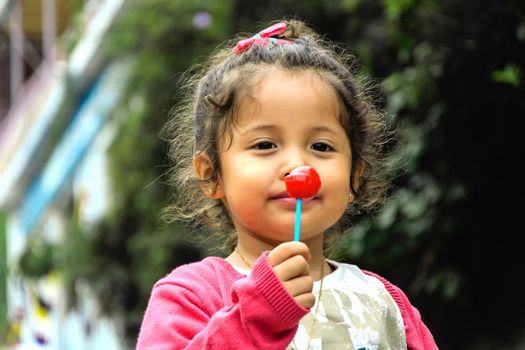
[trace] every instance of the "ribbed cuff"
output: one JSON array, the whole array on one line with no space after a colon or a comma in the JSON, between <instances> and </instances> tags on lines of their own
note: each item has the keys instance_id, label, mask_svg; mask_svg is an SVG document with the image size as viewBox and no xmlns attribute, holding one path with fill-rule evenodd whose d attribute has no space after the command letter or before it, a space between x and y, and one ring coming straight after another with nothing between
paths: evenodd
<instances>
[{"instance_id":1,"label":"ribbed cuff","mask_svg":"<svg viewBox=\"0 0 525 350\"><path fill-rule=\"evenodd\" d=\"M290 326L294 326L298 324L301 318L309 312L309 310L296 303L294 299L285 288L274 272L268 260L268 256L269 252L265 252L259 257L252 270L251 275L260 292L277 313L281 315L283 321L290 324Z\"/></svg>"}]
</instances>

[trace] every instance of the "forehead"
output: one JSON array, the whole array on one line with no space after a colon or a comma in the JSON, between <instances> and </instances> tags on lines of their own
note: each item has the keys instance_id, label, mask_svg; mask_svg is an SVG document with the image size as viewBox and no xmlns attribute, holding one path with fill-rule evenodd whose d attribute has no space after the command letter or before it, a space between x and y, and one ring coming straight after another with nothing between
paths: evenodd
<instances>
[{"instance_id":1,"label":"forehead","mask_svg":"<svg viewBox=\"0 0 525 350\"><path fill-rule=\"evenodd\" d=\"M248 118L259 115L271 117L285 118L296 113L316 114L322 117L334 116L340 120L343 111L342 103L335 89L318 72L309 70L295 71L283 70L275 68L270 68L255 75L245 83L245 91L241 91L237 104L236 122L241 123Z\"/></svg>"},{"instance_id":2,"label":"forehead","mask_svg":"<svg viewBox=\"0 0 525 350\"><path fill-rule=\"evenodd\" d=\"M337 101L337 97L334 89L324 80L319 72L311 70L297 71L280 70L276 69L265 74L261 82L258 86L257 92L262 95L271 95L286 92L290 94L299 93L304 99L315 98L323 98L329 100Z\"/></svg>"}]
</instances>

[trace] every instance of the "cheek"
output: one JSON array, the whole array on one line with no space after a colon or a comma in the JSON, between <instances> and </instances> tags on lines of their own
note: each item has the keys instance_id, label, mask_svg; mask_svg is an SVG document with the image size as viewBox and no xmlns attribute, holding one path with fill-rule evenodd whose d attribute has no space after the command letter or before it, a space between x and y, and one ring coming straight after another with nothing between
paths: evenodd
<instances>
[{"instance_id":1,"label":"cheek","mask_svg":"<svg viewBox=\"0 0 525 350\"><path fill-rule=\"evenodd\" d=\"M341 180L343 181L338 182L338 186L334 186L334 198L338 206L345 207L347 206L348 202L348 196L350 192L350 186L349 182L344 179Z\"/></svg>"},{"instance_id":2,"label":"cheek","mask_svg":"<svg viewBox=\"0 0 525 350\"><path fill-rule=\"evenodd\" d=\"M252 163L245 162L240 158L233 163L223 169L222 185L225 193L224 193L231 209L236 214L244 214L252 208L259 199L264 199L267 195L267 190L269 186L266 180L264 169ZM250 164L249 166L245 164Z\"/></svg>"},{"instance_id":3,"label":"cheek","mask_svg":"<svg viewBox=\"0 0 525 350\"><path fill-rule=\"evenodd\" d=\"M260 226L261 216L261 207L257 207L253 201L245 200L239 200L240 198L236 198L237 200L231 201L229 211L230 215L236 227L249 227L252 229L256 228Z\"/></svg>"},{"instance_id":4,"label":"cheek","mask_svg":"<svg viewBox=\"0 0 525 350\"><path fill-rule=\"evenodd\" d=\"M334 167L332 172L328 172L321 175L322 188L325 186L326 190L335 191L337 195L344 196L348 195L350 188L350 171L341 171Z\"/></svg>"},{"instance_id":5,"label":"cheek","mask_svg":"<svg viewBox=\"0 0 525 350\"><path fill-rule=\"evenodd\" d=\"M246 191L262 189L264 186L268 186L268 183L271 179L271 171L269 166L261 162L256 162L245 157L239 157L233 161L228 168L224 170L225 179L231 189L233 186L235 191Z\"/></svg>"},{"instance_id":6,"label":"cheek","mask_svg":"<svg viewBox=\"0 0 525 350\"><path fill-rule=\"evenodd\" d=\"M345 211L348 205L348 196L350 192L350 187L349 174L338 174L338 176L332 176L330 180L327 180L327 187L330 186L331 197L333 201L334 210L341 213Z\"/></svg>"}]
</instances>

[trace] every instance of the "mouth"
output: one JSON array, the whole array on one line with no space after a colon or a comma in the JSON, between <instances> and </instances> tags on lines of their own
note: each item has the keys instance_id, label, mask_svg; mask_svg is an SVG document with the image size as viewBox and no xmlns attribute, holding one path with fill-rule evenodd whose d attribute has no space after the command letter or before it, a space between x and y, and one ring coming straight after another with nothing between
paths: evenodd
<instances>
[{"instance_id":1,"label":"mouth","mask_svg":"<svg viewBox=\"0 0 525 350\"><path fill-rule=\"evenodd\" d=\"M295 204L296 198L291 198L287 191L283 191L274 196L271 197L272 200L277 200L294 202ZM303 203L316 199L318 199L317 195L316 197L302 198Z\"/></svg>"}]
</instances>

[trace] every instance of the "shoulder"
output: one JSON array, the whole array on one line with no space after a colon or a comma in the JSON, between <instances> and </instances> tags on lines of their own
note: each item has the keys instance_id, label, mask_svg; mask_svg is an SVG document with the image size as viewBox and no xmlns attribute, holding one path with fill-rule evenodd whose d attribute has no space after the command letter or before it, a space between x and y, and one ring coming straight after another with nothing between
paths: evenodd
<instances>
[{"instance_id":1,"label":"shoulder","mask_svg":"<svg viewBox=\"0 0 525 350\"><path fill-rule=\"evenodd\" d=\"M363 273L379 280L390 294L400 309L405 327L407 343L411 349L429 349L434 350L438 349L434 339L430 331L423 321L419 310L414 306L413 306L404 292L400 288L393 284L383 277L373 272L363 270Z\"/></svg>"},{"instance_id":2,"label":"shoulder","mask_svg":"<svg viewBox=\"0 0 525 350\"><path fill-rule=\"evenodd\" d=\"M218 257L208 257L200 261L179 266L164 277L157 281L154 288L164 285L175 284L179 285L182 284L187 285L204 283L211 284L220 280L229 280L234 281L242 276L232 268L230 264L223 259Z\"/></svg>"},{"instance_id":3,"label":"shoulder","mask_svg":"<svg viewBox=\"0 0 525 350\"><path fill-rule=\"evenodd\" d=\"M334 278L346 285L351 285L352 289L357 290L361 287L370 292L375 291L374 293L388 293L398 307L404 319L411 308L411 304L403 291L398 287L383 277L375 273L362 269L355 265L330 261L330 263L336 267L334 274Z\"/></svg>"},{"instance_id":4,"label":"shoulder","mask_svg":"<svg viewBox=\"0 0 525 350\"><path fill-rule=\"evenodd\" d=\"M178 266L167 275L159 281L168 281L174 277L180 276L193 275L208 274L216 272L225 272L227 263L224 259L217 257L208 257L204 259L197 262L194 262Z\"/></svg>"},{"instance_id":5,"label":"shoulder","mask_svg":"<svg viewBox=\"0 0 525 350\"><path fill-rule=\"evenodd\" d=\"M404 296L404 292L396 285L392 283L385 278L373 272L365 270L361 270L363 273L365 275L380 282L387 290L392 296L402 293Z\"/></svg>"},{"instance_id":6,"label":"shoulder","mask_svg":"<svg viewBox=\"0 0 525 350\"><path fill-rule=\"evenodd\" d=\"M223 259L216 257L208 257L201 261L180 266L176 268L164 277L158 280L153 287L150 298L150 306L161 305L163 309L168 305L183 305L187 308L192 307L189 305L199 305L199 308L214 311L230 301L231 288L234 282L243 277L243 276L232 268L230 264Z\"/></svg>"},{"instance_id":7,"label":"shoulder","mask_svg":"<svg viewBox=\"0 0 525 350\"><path fill-rule=\"evenodd\" d=\"M342 263L330 260L329 263L336 268L333 274L333 278L337 280L340 283L347 284L351 284L353 289L360 286L369 290L372 289L377 291L390 292L389 288L397 288L378 275L365 270L363 270L356 265L346 263Z\"/></svg>"},{"instance_id":8,"label":"shoulder","mask_svg":"<svg viewBox=\"0 0 525 350\"><path fill-rule=\"evenodd\" d=\"M373 272L365 270L362 270L363 273L371 278L375 279L381 283L392 297L396 303L399 307L402 314L404 318L408 311L411 311L412 306L406 295L401 288L387 280L387 279Z\"/></svg>"}]
</instances>

